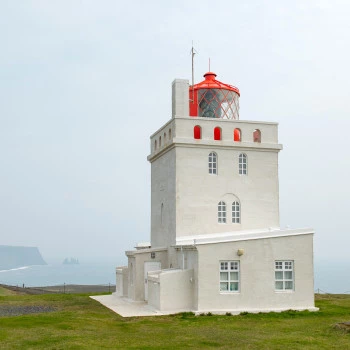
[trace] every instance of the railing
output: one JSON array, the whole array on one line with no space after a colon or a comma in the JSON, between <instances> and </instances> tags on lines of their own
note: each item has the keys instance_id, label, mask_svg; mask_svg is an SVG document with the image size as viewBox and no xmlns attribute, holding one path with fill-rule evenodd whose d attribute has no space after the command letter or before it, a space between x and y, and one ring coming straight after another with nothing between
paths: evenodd
<instances>
[{"instance_id":1,"label":"railing","mask_svg":"<svg viewBox=\"0 0 350 350\"><path fill-rule=\"evenodd\" d=\"M29 294L73 294L96 293L113 293L116 289L116 285L108 283L109 284L84 285L69 284L63 283L63 284L48 286L31 286L23 284L19 285L0 284L0 288L1 287L17 292Z\"/></svg>"},{"instance_id":2,"label":"railing","mask_svg":"<svg viewBox=\"0 0 350 350\"><path fill-rule=\"evenodd\" d=\"M350 294L350 290L348 291L343 292L339 293L327 292L319 288L318 287L315 291L316 294Z\"/></svg>"}]
</instances>

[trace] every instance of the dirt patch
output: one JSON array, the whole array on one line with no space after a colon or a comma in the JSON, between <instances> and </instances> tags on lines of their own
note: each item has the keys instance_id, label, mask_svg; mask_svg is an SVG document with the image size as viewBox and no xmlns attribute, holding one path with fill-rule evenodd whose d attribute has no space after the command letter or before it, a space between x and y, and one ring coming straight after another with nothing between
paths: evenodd
<instances>
[{"instance_id":1,"label":"dirt patch","mask_svg":"<svg viewBox=\"0 0 350 350\"><path fill-rule=\"evenodd\" d=\"M350 322L344 322L340 323L337 323L335 326L335 328L340 329L349 333L350 333Z\"/></svg>"}]
</instances>

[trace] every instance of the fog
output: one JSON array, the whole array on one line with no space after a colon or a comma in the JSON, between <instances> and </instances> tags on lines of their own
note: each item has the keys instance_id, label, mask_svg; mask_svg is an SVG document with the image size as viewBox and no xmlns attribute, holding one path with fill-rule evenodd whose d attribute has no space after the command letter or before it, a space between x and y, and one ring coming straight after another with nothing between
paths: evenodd
<instances>
[{"instance_id":1,"label":"fog","mask_svg":"<svg viewBox=\"0 0 350 350\"><path fill-rule=\"evenodd\" d=\"M240 119L279 122L279 142L285 146L279 157L281 227L315 227L315 260L329 263L342 262L349 265L349 230L346 201L349 196L349 119L350 3L346 1L216 1L31 1L22 2L3 0L0 7L0 244L38 246L45 260L75 256L81 261L108 260L125 263L124 251L133 247L137 242L148 241L150 232L150 166L146 159L149 152L149 136L171 117L171 82L176 78L191 79L191 47L193 39L195 50L195 82L201 81L211 59L211 70L217 73L217 79L240 88Z\"/></svg>"}]
</instances>

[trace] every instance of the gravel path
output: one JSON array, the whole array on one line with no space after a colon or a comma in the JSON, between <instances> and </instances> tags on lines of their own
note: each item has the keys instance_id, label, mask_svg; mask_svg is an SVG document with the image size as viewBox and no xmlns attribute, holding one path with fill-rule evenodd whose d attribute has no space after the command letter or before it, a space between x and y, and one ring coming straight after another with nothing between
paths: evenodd
<instances>
[{"instance_id":1,"label":"gravel path","mask_svg":"<svg viewBox=\"0 0 350 350\"><path fill-rule=\"evenodd\" d=\"M18 316L23 315L41 313L45 313L55 311L55 308L48 306L32 305L34 306L0 306L0 317Z\"/></svg>"}]
</instances>

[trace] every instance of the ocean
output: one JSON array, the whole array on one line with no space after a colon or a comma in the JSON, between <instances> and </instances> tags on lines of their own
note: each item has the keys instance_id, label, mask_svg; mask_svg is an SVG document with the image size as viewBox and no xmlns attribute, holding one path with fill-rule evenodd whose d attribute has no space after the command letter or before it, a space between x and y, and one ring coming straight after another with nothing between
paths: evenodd
<instances>
[{"instance_id":1,"label":"ocean","mask_svg":"<svg viewBox=\"0 0 350 350\"><path fill-rule=\"evenodd\" d=\"M37 266L30 266L9 270L4 270L0 271L0 283L5 284L32 287L68 284L94 285L98 284L102 285L115 284L115 268L117 264L110 262L82 263L78 265L66 265L59 263ZM314 286L316 291L331 293L350 293L350 262L339 262L335 263L321 262L315 262Z\"/></svg>"},{"instance_id":2,"label":"ocean","mask_svg":"<svg viewBox=\"0 0 350 350\"><path fill-rule=\"evenodd\" d=\"M65 265L61 263L53 263L55 264L41 265L27 266L9 270L0 270L0 283L3 284L23 286L23 284L27 287L50 286L55 285L70 284L93 285L101 284L102 285L115 284L115 265L112 263L82 263L75 265Z\"/></svg>"}]
</instances>

